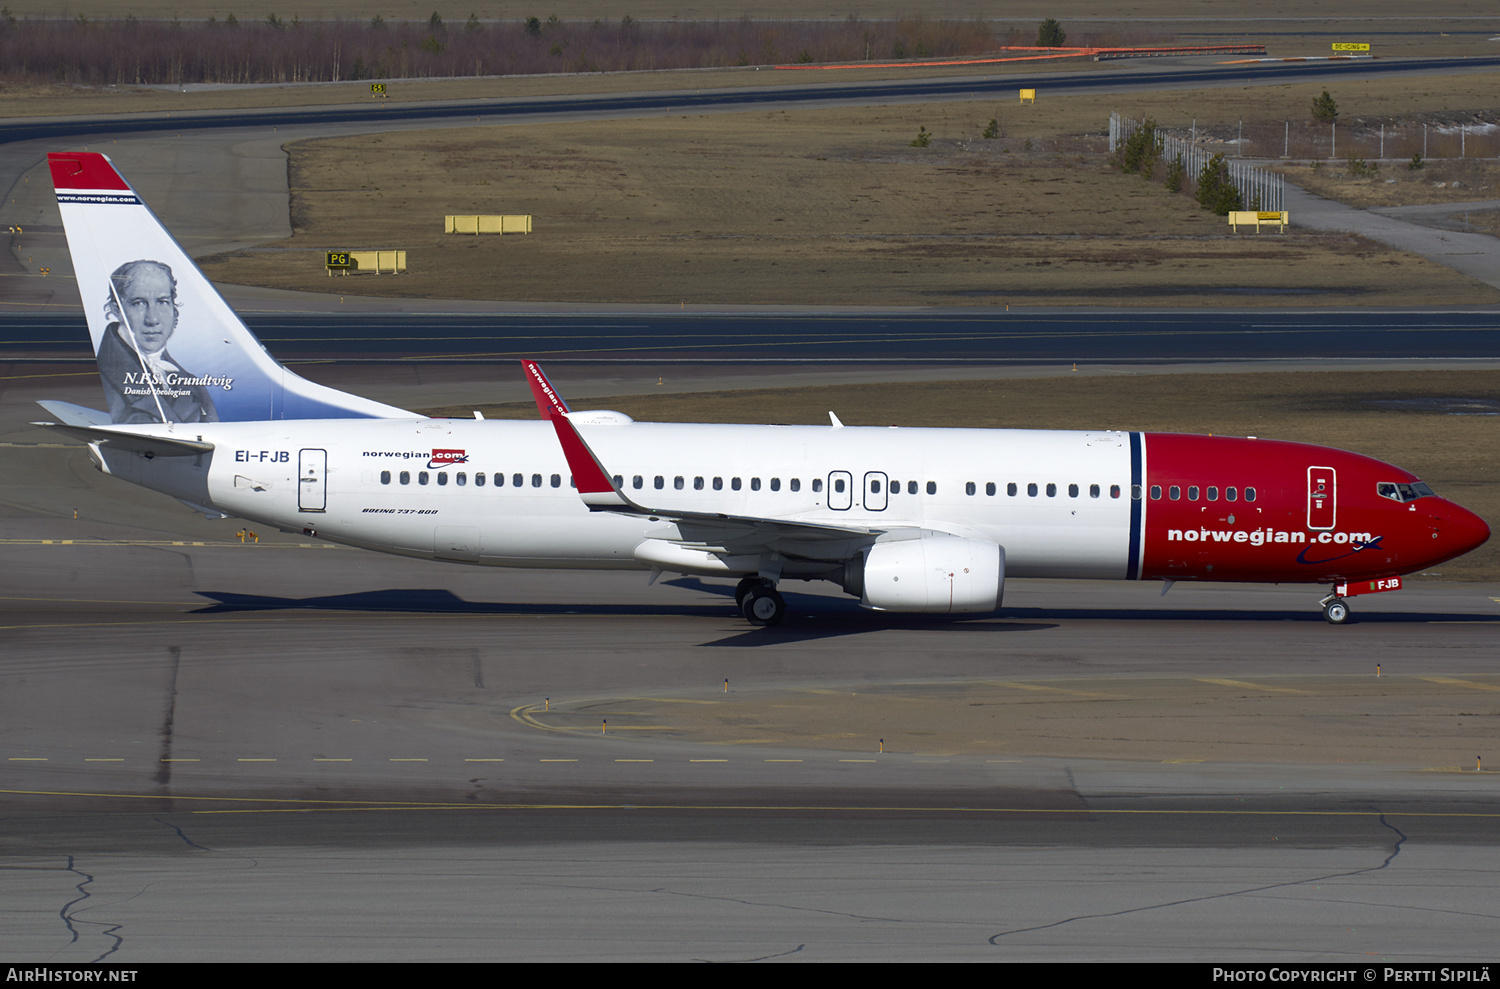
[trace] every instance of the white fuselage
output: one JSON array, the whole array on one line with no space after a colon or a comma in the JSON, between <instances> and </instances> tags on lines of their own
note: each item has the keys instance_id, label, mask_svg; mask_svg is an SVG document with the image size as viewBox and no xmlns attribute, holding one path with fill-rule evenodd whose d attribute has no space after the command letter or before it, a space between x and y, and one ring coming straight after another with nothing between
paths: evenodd
<instances>
[{"instance_id":1,"label":"white fuselage","mask_svg":"<svg viewBox=\"0 0 1500 989\"><path fill-rule=\"evenodd\" d=\"M589 509L579 500L552 426L544 421L355 419L177 425L172 432L213 442L212 455L144 460L134 455L105 452L109 472L234 516L347 544L406 555L498 566L650 569L711 574L756 569L735 557L721 530L700 538L692 525ZM581 426L584 437L633 502L654 509L886 529L923 530L986 540L1006 547L1009 576L1126 578L1130 531L1130 433L1112 432L626 423ZM780 540L788 576L817 573L879 537L808 541Z\"/></svg>"}]
</instances>

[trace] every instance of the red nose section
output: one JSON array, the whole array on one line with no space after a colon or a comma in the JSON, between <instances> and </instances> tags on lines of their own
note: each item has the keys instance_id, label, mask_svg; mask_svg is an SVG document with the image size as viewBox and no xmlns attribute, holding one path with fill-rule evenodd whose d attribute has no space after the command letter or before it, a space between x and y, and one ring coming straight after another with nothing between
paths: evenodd
<instances>
[{"instance_id":1,"label":"red nose section","mask_svg":"<svg viewBox=\"0 0 1500 989\"><path fill-rule=\"evenodd\" d=\"M1490 538L1491 532L1486 522L1474 513L1454 503L1445 501L1440 509L1435 514L1434 523L1435 549L1441 560L1451 559L1478 548Z\"/></svg>"}]
</instances>

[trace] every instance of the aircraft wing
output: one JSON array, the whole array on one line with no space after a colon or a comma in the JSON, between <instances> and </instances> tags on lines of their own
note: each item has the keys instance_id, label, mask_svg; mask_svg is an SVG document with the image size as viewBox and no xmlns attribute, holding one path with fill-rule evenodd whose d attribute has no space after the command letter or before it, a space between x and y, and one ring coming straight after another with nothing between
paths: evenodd
<instances>
[{"instance_id":1,"label":"aircraft wing","mask_svg":"<svg viewBox=\"0 0 1500 989\"><path fill-rule=\"evenodd\" d=\"M885 533L887 528L692 511L640 505L621 492L572 422L566 405L534 361L522 361L540 412L554 427L581 499L591 511L607 511L679 524L685 538L700 543L768 546L788 540L798 543L869 538Z\"/></svg>"}]
</instances>

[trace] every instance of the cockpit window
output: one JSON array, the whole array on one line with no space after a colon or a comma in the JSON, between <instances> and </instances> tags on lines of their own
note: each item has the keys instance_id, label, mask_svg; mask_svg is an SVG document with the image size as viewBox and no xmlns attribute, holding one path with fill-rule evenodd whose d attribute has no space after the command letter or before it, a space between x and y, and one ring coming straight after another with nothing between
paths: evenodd
<instances>
[{"instance_id":1,"label":"cockpit window","mask_svg":"<svg viewBox=\"0 0 1500 989\"><path fill-rule=\"evenodd\" d=\"M1432 489L1426 484L1422 482L1405 483L1387 482L1377 482L1377 493L1382 497L1403 503L1414 501L1422 497L1434 496Z\"/></svg>"}]
</instances>

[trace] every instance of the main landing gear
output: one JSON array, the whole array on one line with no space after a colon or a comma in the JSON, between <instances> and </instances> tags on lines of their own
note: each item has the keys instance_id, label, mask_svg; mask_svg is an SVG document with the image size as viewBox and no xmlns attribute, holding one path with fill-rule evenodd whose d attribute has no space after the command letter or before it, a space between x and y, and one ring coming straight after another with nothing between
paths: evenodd
<instances>
[{"instance_id":1,"label":"main landing gear","mask_svg":"<svg viewBox=\"0 0 1500 989\"><path fill-rule=\"evenodd\" d=\"M1320 601L1326 621L1332 624L1342 624L1349 618L1349 607L1343 598L1335 594L1325 598Z\"/></svg>"},{"instance_id":2,"label":"main landing gear","mask_svg":"<svg viewBox=\"0 0 1500 989\"><path fill-rule=\"evenodd\" d=\"M735 597L742 614L754 625L765 627L778 624L785 615L786 606L784 600L770 580L762 577L746 577L740 581L736 588Z\"/></svg>"}]
</instances>

